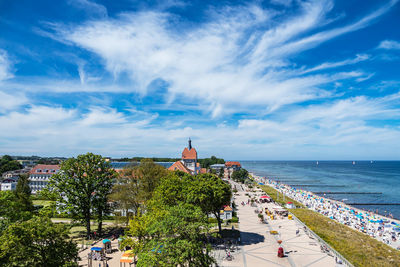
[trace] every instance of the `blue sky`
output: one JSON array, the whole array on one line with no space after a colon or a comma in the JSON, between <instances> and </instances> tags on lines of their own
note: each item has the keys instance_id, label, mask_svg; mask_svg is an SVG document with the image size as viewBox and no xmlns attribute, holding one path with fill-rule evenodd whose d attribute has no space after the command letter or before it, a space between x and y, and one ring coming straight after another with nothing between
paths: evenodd
<instances>
[{"instance_id":1,"label":"blue sky","mask_svg":"<svg viewBox=\"0 0 400 267\"><path fill-rule=\"evenodd\" d=\"M56 156L72 156L89 151L107 156L179 156L190 136L201 157L214 155L228 159L395 159L400 160L400 17L400 4L397 0L373 1L311 1L289 0L249 1L200 1L68 0L0 1L0 154Z\"/></svg>"}]
</instances>

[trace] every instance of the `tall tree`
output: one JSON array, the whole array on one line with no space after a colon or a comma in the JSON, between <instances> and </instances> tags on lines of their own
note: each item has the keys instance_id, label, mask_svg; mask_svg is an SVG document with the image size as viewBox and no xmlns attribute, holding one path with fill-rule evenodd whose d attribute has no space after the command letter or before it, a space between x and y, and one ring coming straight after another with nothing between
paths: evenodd
<instances>
[{"instance_id":1,"label":"tall tree","mask_svg":"<svg viewBox=\"0 0 400 267\"><path fill-rule=\"evenodd\" d=\"M78 219L85 223L87 234L88 237L91 231L90 224L90 220L94 214L99 221L99 228L101 231L103 217L106 211L107 197L111 192L113 182L116 176L116 172L111 167L109 163L105 161L103 157L89 153L84 155L80 155L76 158L71 158L63 162L60 168L60 172L51 177L50 186L58 194L60 202L65 204L66 209L72 214L74 218Z\"/></svg>"},{"instance_id":2,"label":"tall tree","mask_svg":"<svg viewBox=\"0 0 400 267\"><path fill-rule=\"evenodd\" d=\"M188 202L200 207L207 214L213 214L217 220L218 224L219 233L222 234L222 226L221 228L222 221L220 217L220 211L224 205L229 205L232 196L231 187L226 183L215 175L211 174L200 174L195 177L192 181L191 186L186 188L185 194L187 198Z\"/></svg>"},{"instance_id":3,"label":"tall tree","mask_svg":"<svg viewBox=\"0 0 400 267\"><path fill-rule=\"evenodd\" d=\"M128 210L132 210L135 216L140 206L144 205L152 197L154 189L160 184L160 179L168 174L165 168L155 163L150 159L143 159L138 166L129 166L120 173L114 186L110 198L118 204L119 208L123 209L128 214ZM130 221L128 217L126 221Z\"/></svg>"},{"instance_id":4,"label":"tall tree","mask_svg":"<svg viewBox=\"0 0 400 267\"><path fill-rule=\"evenodd\" d=\"M133 173L136 178L139 182L140 191L139 192L139 196L142 202L145 202L151 199L153 192L160 182L161 178L165 176L167 172L165 168L155 163L150 159L143 159L140 163L140 165L136 166Z\"/></svg>"},{"instance_id":5,"label":"tall tree","mask_svg":"<svg viewBox=\"0 0 400 267\"><path fill-rule=\"evenodd\" d=\"M237 171L234 171L232 174L232 178L234 181L244 183L245 181L248 177L248 171L245 169L243 168Z\"/></svg>"},{"instance_id":6,"label":"tall tree","mask_svg":"<svg viewBox=\"0 0 400 267\"><path fill-rule=\"evenodd\" d=\"M137 266L210 266L214 263L214 259L210 255L211 247L207 244L205 234L208 228L206 217L199 207L186 203L180 202L174 206L158 206L146 213L140 215L140 219L131 221L128 233L129 236L135 237L128 242L135 251L138 259Z\"/></svg>"},{"instance_id":7,"label":"tall tree","mask_svg":"<svg viewBox=\"0 0 400 267\"><path fill-rule=\"evenodd\" d=\"M110 195L110 199L116 203L118 208L123 211L126 215L126 223L128 223L130 218L129 211L132 210L135 217L136 213L140 206L141 201L139 197L140 188L139 187L139 181L134 174L134 166L129 166L122 170L119 174L114 185L112 190L112 194Z\"/></svg>"},{"instance_id":8,"label":"tall tree","mask_svg":"<svg viewBox=\"0 0 400 267\"><path fill-rule=\"evenodd\" d=\"M57 225L51 222L49 218L36 217L27 221L11 224L8 228L0 237L0 266L36 267L49 266L47 267L71 266L77 266L76 262L78 258L78 250L76 244L69 238L67 228L61 224Z\"/></svg>"},{"instance_id":9,"label":"tall tree","mask_svg":"<svg viewBox=\"0 0 400 267\"><path fill-rule=\"evenodd\" d=\"M19 221L29 220L33 215L31 210L27 210L26 206L22 205L20 201L15 193L11 191L0 191L0 233L7 228L9 224Z\"/></svg>"},{"instance_id":10,"label":"tall tree","mask_svg":"<svg viewBox=\"0 0 400 267\"><path fill-rule=\"evenodd\" d=\"M23 174L19 176L19 177L16 188L15 193L18 199L22 209L25 211L33 211L33 204L31 198L31 190L29 184L29 175L27 174Z\"/></svg>"}]
</instances>

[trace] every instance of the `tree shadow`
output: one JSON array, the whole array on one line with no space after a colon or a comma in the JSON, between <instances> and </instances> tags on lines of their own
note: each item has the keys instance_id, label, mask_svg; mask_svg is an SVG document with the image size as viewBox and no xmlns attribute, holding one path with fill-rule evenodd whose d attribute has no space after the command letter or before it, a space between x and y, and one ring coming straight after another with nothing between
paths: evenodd
<instances>
[{"instance_id":1,"label":"tree shadow","mask_svg":"<svg viewBox=\"0 0 400 267\"><path fill-rule=\"evenodd\" d=\"M256 233L248 232L241 232L240 235L240 244L243 245L248 245L255 244L259 243L264 242L265 238L264 236Z\"/></svg>"}]
</instances>

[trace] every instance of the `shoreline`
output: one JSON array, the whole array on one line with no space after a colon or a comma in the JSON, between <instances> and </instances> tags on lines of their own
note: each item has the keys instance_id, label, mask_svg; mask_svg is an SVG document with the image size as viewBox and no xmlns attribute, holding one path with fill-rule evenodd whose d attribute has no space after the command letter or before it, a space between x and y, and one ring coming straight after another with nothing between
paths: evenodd
<instances>
[{"instance_id":1,"label":"shoreline","mask_svg":"<svg viewBox=\"0 0 400 267\"><path fill-rule=\"evenodd\" d=\"M248 173L258 182L264 183L264 185L269 186L291 198L293 198L293 196L287 194L287 192L282 192L280 188L276 188L275 185L283 186L287 190L291 190L298 197L293 199L297 201L302 204L308 209L323 215L328 218L357 231L365 234L377 240L390 246L395 249L400 249L400 233L397 242L385 242L385 235L379 236L380 235L373 236L370 234L350 225L348 225L335 218L332 218L318 211L311 208L305 203L299 199L304 193L308 196L311 196L312 199L322 199L322 203L329 203L348 210L350 211L353 210L357 214L366 214L368 218L373 217L375 221L384 221L383 225L392 225L392 222L400 226L400 220L395 218L390 218L386 216L381 215L374 212L367 211L347 204L341 201L333 199L318 195L310 191L300 189L296 189L286 184L276 180L269 178L264 177L257 175L252 172ZM370 223L376 226L382 226L382 223ZM274 183L269 183L270 180ZM366 219L365 221L370 221Z\"/></svg>"}]
</instances>

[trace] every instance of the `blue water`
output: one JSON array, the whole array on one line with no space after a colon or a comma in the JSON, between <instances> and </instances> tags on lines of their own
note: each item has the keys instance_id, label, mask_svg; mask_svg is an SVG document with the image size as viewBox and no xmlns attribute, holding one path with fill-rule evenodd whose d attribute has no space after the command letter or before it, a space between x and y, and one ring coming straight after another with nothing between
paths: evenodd
<instances>
[{"instance_id":1,"label":"blue water","mask_svg":"<svg viewBox=\"0 0 400 267\"><path fill-rule=\"evenodd\" d=\"M352 161L317 161L302 161L241 161L242 166L246 169L258 175L281 181L284 183L294 185L293 187L300 188L314 192L380 192L383 194L326 194L325 196L336 200L340 200L349 203L400 203L400 161L360 161L356 161L354 165ZM391 213L395 218L400 219L400 205L390 205L386 206L370 205L357 205L355 207L376 212L383 215Z\"/></svg>"}]
</instances>

